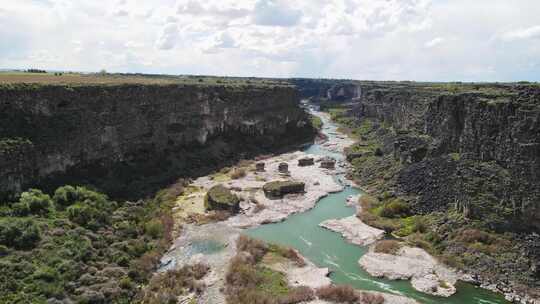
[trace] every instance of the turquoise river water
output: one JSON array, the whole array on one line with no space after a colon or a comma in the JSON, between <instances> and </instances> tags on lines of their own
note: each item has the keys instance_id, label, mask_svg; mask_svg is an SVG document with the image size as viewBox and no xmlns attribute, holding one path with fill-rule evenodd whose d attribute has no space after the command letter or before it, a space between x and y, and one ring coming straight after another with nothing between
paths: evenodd
<instances>
[{"instance_id":1,"label":"turquoise river water","mask_svg":"<svg viewBox=\"0 0 540 304\"><path fill-rule=\"evenodd\" d=\"M448 298L436 297L421 293L413 289L408 281L393 281L375 278L362 270L358 263L361 256L367 251L367 247L350 244L337 233L325 229L318 226L322 222L329 219L348 217L354 214L354 208L344 205L348 196L361 194L361 190L347 186L343 191L329 195L318 202L315 208L304 213L295 215L280 223L263 225L246 231L248 235L265 241L293 247L319 267L327 267L332 270L331 279L335 284L347 284L359 289L379 291L401 295L416 299L420 303L468 304L473 303L485 304L492 303L509 303L500 295L467 283L458 282L456 294ZM330 152L320 145L315 144L306 149L307 153L331 156L343 160L343 155ZM325 131L328 136L334 136L336 127L325 120ZM336 177L338 181L341 177Z\"/></svg>"}]
</instances>

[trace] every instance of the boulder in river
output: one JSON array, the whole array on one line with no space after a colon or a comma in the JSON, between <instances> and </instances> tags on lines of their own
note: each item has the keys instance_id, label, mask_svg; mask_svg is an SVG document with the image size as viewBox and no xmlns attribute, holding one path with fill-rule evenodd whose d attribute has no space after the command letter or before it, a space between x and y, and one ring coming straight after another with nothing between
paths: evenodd
<instances>
[{"instance_id":1,"label":"boulder in river","mask_svg":"<svg viewBox=\"0 0 540 304\"><path fill-rule=\"evenodd\" d=\"M328 157L321 160L320 165L321 168L330 169L335 169L335 165L336 161L332 158L330 158Z\"/></svg>"},{"instance_id":2,"label":"boulder in river","mask_svg":"<svg viewBox=\"0 0 540 304\"><path fill-rule=\"evenodd\" d=\"M301 182L291 181L274 181L267 183L263 186L263 190L266 196L270 198L280 198L287 194L300 193L305 193L305 183Z\"/></svg>"},{"instance_id":3,"label":"boulder in river","mask_svg":"<svg viewBox=\"0 0 540 304\"><path fill-rule=\"evenodd\" d=\"M278 165L278 171L281 173L288 174L289 172L288 168L288 164L284 162L283 162Z\"/></svg>"},{"instance_id":4,"label":"boulder in river","mask_svg":"<svg viewBox=\"0 0 540 304\"><path fill-rule=\"evenodd\" d=\"M265 163L261 162L257 163L256 162L255 168L256 166L256 172L264 172L265 170Z\"/></svg>"},{"instance_id":5,"label":"boulder in river","mask_svg":"<svg viewBox=\"0 0 540 304\"><path fill-rule=\"evenodd\" d=\"M234 214L239 212L240 208L240 202L239 198L228 189L222 185L217 185L209 189L205 197L205 208L208 210L221 210L228 211Z\"/></svg>"},{"instance_id":6,"label":"boulder in river","mask_svg":"<svg viewBox=\"0 0 540 304\"><path fill-rule=\"evenodd\" d=\"M314 160L313 158L305 157L307 158L302 158L298 160L298 166L304 167L305 166L310 166L314 165Z\"/></svg>"}]
</instances>

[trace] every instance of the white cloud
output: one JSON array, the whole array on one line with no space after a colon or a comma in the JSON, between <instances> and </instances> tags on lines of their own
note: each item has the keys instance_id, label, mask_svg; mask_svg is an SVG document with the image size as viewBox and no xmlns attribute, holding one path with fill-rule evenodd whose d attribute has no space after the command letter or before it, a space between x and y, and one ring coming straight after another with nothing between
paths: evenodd
<instances>
[{"instance_id":1,"label":"white cloud","mask_svg":"<svg viewBox=\"0 0 540 304\"><path fill-rule=\"evenodd\" d=\"M117 10L112 14L115 16L120 17L124 17L129 16L129 12L127 10L123 9L119 9Z\"/></svg>"},{"instance_id":2,"label":"white cloud","mask_svg":"<svg viewBox=\"0 0 540 304\"><path fill-rule=\"evenodd\" d=\"M437 37L431 40L426 42L424 45L425 48L432 48L438 46L444 42L445 40L445 39L441 37Z\"/></svg>"},{"instance_id":3,"label":"white cloud","mask_svg":"<svg viewBox=\"0 0 540 304\"><path fill-rule=\"evenodd\" d=\"M502 39L508 41L527 39L540 38L540 25L536 25L538 26L535 26L509 31L502 34Z\"/></svg>"},{"instance_id":4,"label":"white cloud","mask_svg":"<svg viewBox=\"0 0 540 304\"><path fill-rule=\"evenodd\" d=\"M458 0L446 1L424 0L298 0L293 2L284 0L157 0L153 1L109 0L84 1L80 0L3 0L0 15L0 66L18 68L28 67L90 71L105 68L110 71L165 73L224 74L246 76L298 76L373 79L450 80L540 80L540 26L537 20L540 9L540 0L509 1L505 0Z\"/></svg>"},{"instance_id":5,"label":"white cloud","mask_svg":"<svg viewBox=\"0 0 540 304\"><path fill-rule=\"evenodd\" d=\"M159 49L164 50L168 50L174 48L179 38L179 31L178 27L176 23L169 23L164 26L158 39L156 43L156 47Z\"/></svg>"}]
</instances>

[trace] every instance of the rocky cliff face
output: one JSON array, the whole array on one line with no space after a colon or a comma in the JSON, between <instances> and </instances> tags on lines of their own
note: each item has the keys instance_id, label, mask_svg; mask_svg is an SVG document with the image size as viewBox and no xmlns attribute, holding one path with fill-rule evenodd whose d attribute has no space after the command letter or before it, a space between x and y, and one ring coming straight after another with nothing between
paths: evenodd
<instances>
[{"instance_id":1,"label":"rocky cliff face","mask_svg":"<svg viewBox=\"0 0 540 304\"><path fill-rule=\"evenodd\" d=\"M356 81L343 80L309 79L292 79L288 81L296 86L300 93L302 99L308 99L312 102L316 103L323 102L350 102L360 98L362 92L360 83Z\"/></svg>"},{"instance_id":2,"label":"rocky cliff face","mask_svg":"<svg viewBox=\"0 0 540 304\"><path fill-rule=\"evenodd\" d=\"M114 196L137 197L179 177L201 174L244 157L275 150L311 140L313 133L305 113L298 105L299 97L292 87L219 86L202 87L186 85L133 85L41 86L16 85L0 87L0 192L4 198L32 186L51 188L61 184L91 184Z\"/></svg>"},{"instance_id":3,"label":"rocky cliff face","mask_svg":"<svg viewBox=\"0 0 540 304\"><path fill-rule=\"evenodd\" d=\"M393 155L403 166L397 177L396 191L409 196L418 212L444 211L452 205L463 211L465 215L474 218L491 217L495 229L522 229L540 231L540 87L500 85L457 88L453 91L446 88L440 89L435 86L375 84L369 83L363 85L362 97L354 112L359 119L371 119L393 130L392 135L387 137L385 150Z\"/></svg>"}]
</instances>

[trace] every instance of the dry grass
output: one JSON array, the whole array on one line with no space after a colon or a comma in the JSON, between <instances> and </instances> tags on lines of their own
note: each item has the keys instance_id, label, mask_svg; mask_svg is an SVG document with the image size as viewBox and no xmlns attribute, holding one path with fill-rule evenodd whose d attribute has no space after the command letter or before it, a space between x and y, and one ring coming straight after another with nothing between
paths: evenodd
<instances>
[{"instance_id":1,"label":"dry grass","mask_svg":"<svg viewBox=\"0 0 540 304\"><path fill-rule=\"evenodd\" d=\"M190 266L184 266L183 268L176 270L172 270L154 275L147 286L143 289L138 297L139 302L145 304L176 303L174 300L179 296L186 294L186 292L192 292L201 293L205 287L204 283L198 281L209 272L209 266L202 264L197 264Z\"/></svg>"},{"instance_id":2,"label":"dry grass","mask_svg":"<svg viewBox=\"0 0 540 304\"><path fill-rule=\"evenodd\" d=\"M471 243L480 242L486 244L492 243L491 242L491 238L489 234L485 232L481 231L477 229L465 229L461 231L460 230L459 236L458 234L457 240L465 243Z\"/></svg>"},{"instance_id":3,"label":"dry grass","mask_svg":"<svg viewBox=\"0 0 540 304\"><path fill-rule=\"evenodd\" d=\"M255 79L228 77L196 76L155 75L135 74L107 74L95 73L91 74L73 73L64 73L59 76L52 73L36 73L14 72L0 72L0 84L32 84L55 85L115 85L134 84L157 85L185 85L208 86L219 86L242 87L248 86L255 87L265 87L290 86L289 82L267 79Z\"/></svg>"},{"instance_id":4,"label":"dry grass","mask_svg":"<svg viewBox=\"0 0 540 304\"><path fill-rule=\"evenodd\" d=\"M240 252L248 252L255 261L260 261L263 257L269 250L269 246L263 242L259 240L254 239L244 235L240 235L237 241L237 250Z\"/></svg>"},{"instance_id":5,"label":"dry grass","mask_svg":"<svg viewBox=\"0 0 540 304\"><path fill-rule=\"evenodd\" d=\"M266 206L262 204L258 203L257 203L254 208L253 212L256 213L258 213L267 208L266 207Z\"/></svg>"},{"instance_id":6,"label":"dry grass","mask_svg":"<svg viewBox=\"0 0 540 304\"><path fill-rule=\"evenodd\" d=\"M285 250L281 252L282 256L294 262L298 267L302 267L306 266L306 263L303 257L295 250L291 248L285 248Z\"/></svg>"},{"instance_id":7,"label":"dry grass","mask_svg":"<svg viewBox=\"0 0 540 304\"><path fill-rule=\"evenodd\" d=\"M361 207L361 209L367 211L373 207L377 202L377 200L373 197L367 194L364 194L359 197L358 202Z\"/></svg>"},{"instance_id":8,"label":"dry grass","mask_svg":"<svg viewBox=\"0 0 540 304\"><path fill-rule=\"evenodd\" d=\"M384 297L382 295L378 294L363 292L361 292L360 299L362 304L383 304L385 301Z\"/></svg>"},{"instance_id":9,"label":"dry grass","mask_svg":"<svg viewBox=\"0 0 540 304\"><path fill-rule=\"evenodd\" d=\"M327 301L339 303L351 303L349 304L357 303L360 299L360 298L356 291L351 287L347 285L331 285L329 286L318 288L316 293L319 298Z\"/></svg>"},{"instance_id":10,"label":"dry grass","mask_svg":"<svg viewBox=\"0 0 540 304\"><path fill-rule=\"evenodd\" d=\"M383 240L381 241L380 241L375 244L374 251L378 253L382 253L396 255L401 247L401 245L398 241L392 240Z\"/></svg>"},{"instance_id":11,"label":"dry grass","mask_svg":"<svg viewBox=\"0 0 540 304\"><path fill-rule=\"evenodd\" d=\"M230 177L233 179L238 179L242 178L246 176L246 170L242 168L237 168L232 171L232 173L230 173Z\"/></svg>"},{"instance_id":12,"label":"dry grass","mask_svg":"<svg viewBox=\"0 0 540 304\"><path fill-rule=\"evenodd\" d=\"M311 301L315 299L315 293L311 288L304 286L300 286L293 289L285 296L280 297L277 301L278 304L292 304Z\"/></svg>"}]
</instances>

